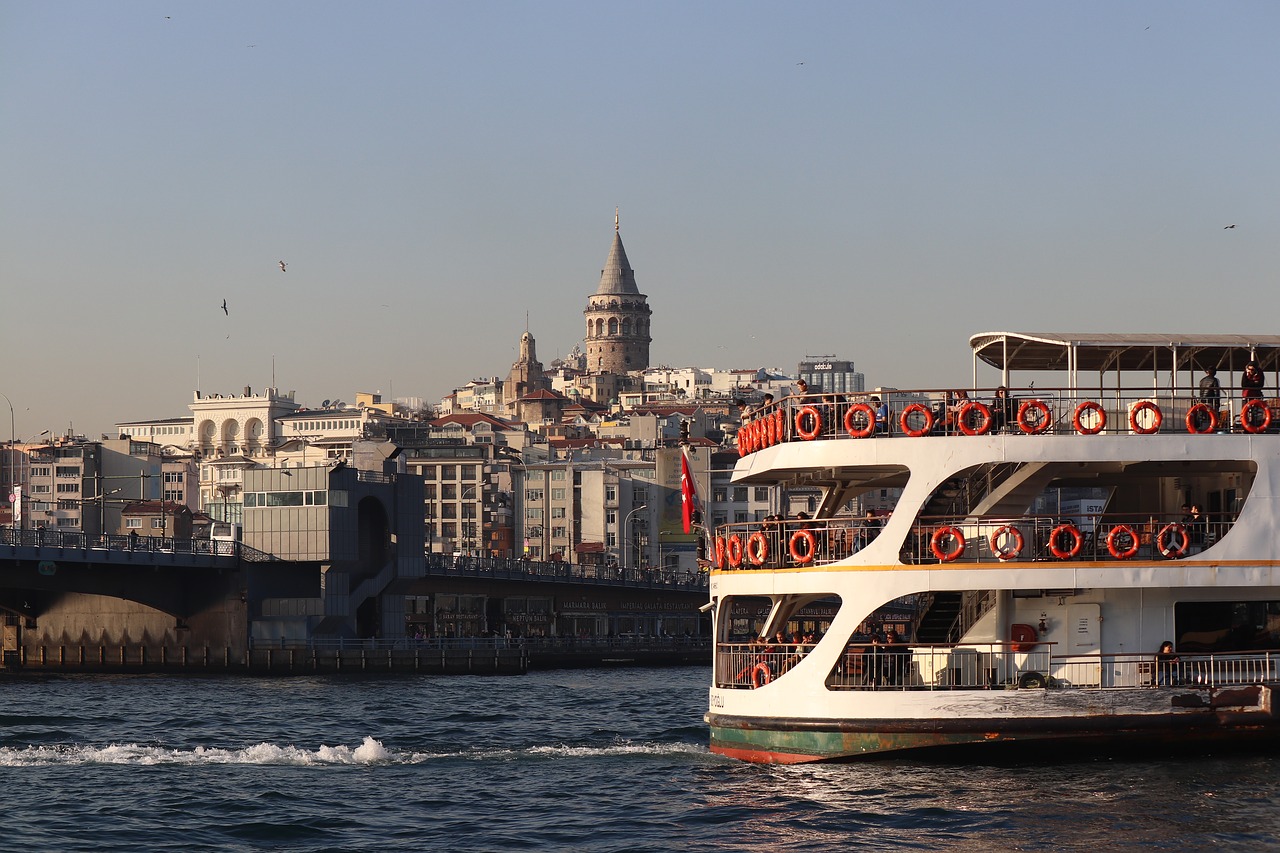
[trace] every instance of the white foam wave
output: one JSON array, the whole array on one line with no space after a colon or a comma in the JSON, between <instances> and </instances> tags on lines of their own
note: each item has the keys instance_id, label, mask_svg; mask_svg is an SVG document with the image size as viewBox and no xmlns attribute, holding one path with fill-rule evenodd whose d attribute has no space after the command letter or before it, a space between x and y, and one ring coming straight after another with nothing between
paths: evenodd
<instances>
[{"instance_id":1,"label":"white foam wave","mask_svg":"<svg viewBox=\"0 0 1280 853\"><path fill-rule=\"evenodd\" d=\"M103 764L147 766L154 765L236 764L245 765L364 765L395 762L397 758L376 739L366 736L358 747L322 745L314 750L289 745L283 746L265 743L234 749L201 746L185 750L138 744L30 746L18 749L0 747L0 767Z\"/></svg>"}]
</instances>

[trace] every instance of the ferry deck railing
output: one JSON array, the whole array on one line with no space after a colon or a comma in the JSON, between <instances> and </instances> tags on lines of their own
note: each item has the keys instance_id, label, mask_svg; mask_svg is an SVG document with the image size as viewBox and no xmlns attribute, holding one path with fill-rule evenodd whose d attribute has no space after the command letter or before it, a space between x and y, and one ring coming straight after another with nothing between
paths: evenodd
<instances>
[{"instance_id":1,"label":"ferry deck railing","mask_svg":"<svg viewBox=\"0 0 1280 853\"><path fill-rule=\"evenodd\" d=\"M936 564L958 562L990 562L1013 563L1086 561L1175 560L1194 556L1222 538L1233 526L1231 518L1188 518L1179 514L1091 513L1063 517L1036 515L1018 516L922 516L898 549L903 564ZM800 519L719 525L714 533L712 565L722 570L789 569L833 564L855 555L882 534L883 518L872 521L851 517L826 520Z\"/></svg>"},{"instance_id":2,"label":"ferry deck railing","mask_svg":"<svg viewBox=\"0 0 1280 853\"><path fill-rule=\"evenodd\" d=\"M1280 682L1280 652L1270 651L1216 654L1179 654L1172 659L1153 654L1060 654L1052 644L1039 643L1029 650L1012 643L926 645L904 644L849 644L825 680L831 690L921 690L1036 689L1129 689L1171 687L1218 687ZM721 643L716 646L715 683L720 688L757 689L785 676L813 649L813 643Z\"/></svg>"},{"instance_id":3,"label":"ferry deck railing","mask_svg":"<svg viewBox=\"0 0 1280 853\"><path fill-rule=\"evenodd\" d=\"M781 443L831 439L873 439L893 437L958 436L989 434L1065 435L1187 433L1203 435L1232 432L1262 433L1280 431L1280 397L1242 399L1237 389L1223 388L1221 397L1201 398L1197 390L1184 388L1159 390L1132 388L1086 389L1012 388L1001 403L994 389L959 392L944 389L791 396L751 412L738 429L738 446L741 456Z\"/></svg>"}]
</instances>

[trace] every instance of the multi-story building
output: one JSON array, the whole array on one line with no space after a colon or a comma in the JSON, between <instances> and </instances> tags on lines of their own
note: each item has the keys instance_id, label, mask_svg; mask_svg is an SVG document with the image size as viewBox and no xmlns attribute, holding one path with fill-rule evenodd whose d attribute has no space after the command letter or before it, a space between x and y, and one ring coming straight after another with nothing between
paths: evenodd
<instances>
[{"instance_id":1,"label":"multi-story building","mask_svg":"<svg viewBox=\"0 0 1280 853\"><path fill-rule=\"evenodd\" d=\"M835 356L808 356L798 364L796 378L805 380L812 392L844 394L859 393L865 391L865 376L854 369L854 362L837 359Z\"/></svg>"},{"instance_id":2,"label":"multi-story building","mask_svg":"<svg viewBox=\"0 0 1280 853\"><path fill-rule=\"evenodd\" d=\"M30 466L22 517L23 526L54 528L65 531L78 531L91 534L114 533L120 528L121 509L126 504L141 500L158 500L162 492L162 458L159 446L149 442L125 438L100 441L63 440L29 451Z\"/></svg>"}]
</instances>

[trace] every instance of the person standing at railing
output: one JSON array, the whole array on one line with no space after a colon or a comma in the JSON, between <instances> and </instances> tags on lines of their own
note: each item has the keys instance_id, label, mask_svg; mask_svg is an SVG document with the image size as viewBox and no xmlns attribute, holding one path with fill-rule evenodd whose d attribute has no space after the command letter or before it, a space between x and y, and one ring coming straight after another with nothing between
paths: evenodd
<instances>
[{"instance_id":1,"label":"person standing at railing","mask_svg":"<svg viewBox=\"0 0 1280 853\"><path fill-rule=\"evenodd\" d=\"M1263 396L1264 378L1257 362L1249 362L1240 381L1240 386L1242 390L1242 396L1243 400L1258 399Z\"/></svg>"},{"instance_id":2,"label":"person standing at railing","mask_svg":"<svg viewBox=\"0 0 1280 853\"><path fill-rule=\"evenodd\" d=\"M877 537L882 527L882 522L877 516L874 508L868 508L864 519L858 533L857 549L860 550L866 547Z\"/></svg>"},{"instance_id":3,"label":"person standing at railing","mask_svg":"<svg viewBox=\"0 0 1280 853\"><path fill-rule=\"evenodd\" d=\"M1013 401L1008 395L1008 388L1002 385L997 388L989 407L991 414L991 433L998 433L1014 423L1015 417L1013 406Z\"/></svg>"},{"instance_id":4,"label":"person standing at railing","mask_svg":"<svg viewBox=\"0 0 1280 853\"><path fill-rule=\"evenodd\" d=\"M1164 641L1161 645L1156 657L1157 671L1157 686L1174 686L1181 683L1180 662L1171 641Z\"/></svg>"},{"instance_id":5,"label":"person standing at railing","mask_svg":"<svg viewBox=\"0 0 1280 853\"><path fill-rule=\"evenodd\" d=\"M1210 408L1216 417L1220 411L1221 399L1221 385L1216 376L1216 368L1212 367L1205 368L1205 374L1199 382L1199 393L1200 401Z\"/></svg>"}]
</instances>

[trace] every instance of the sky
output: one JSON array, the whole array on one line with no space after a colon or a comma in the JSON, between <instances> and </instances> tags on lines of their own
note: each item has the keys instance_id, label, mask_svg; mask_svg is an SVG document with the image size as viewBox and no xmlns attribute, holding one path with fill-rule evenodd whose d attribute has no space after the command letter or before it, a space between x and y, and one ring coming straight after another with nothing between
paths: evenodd
<instances>
[{"instance_id":1,"label":"sky","mask_svg":"<svg viewBox=\"0 0 1280 853\"><path fill-rule=\"evenodd\" d=\"M970 379L969 335L987 330L1276 333L1280 163L1280 5L1268 2L617 2L63 2L0 0L0 405L11 403L17 442L46 430L97 435L119 422L188 415L193 392L232 393L274 385L309 406L367 391L436 400L473 378L508 374L527 323L544 364L582 342L585 303L598 284L619 208L622 240L652 312L653 365L793 369L808 354L853 360L870 385L941 389Z\"/></svg>"}]
</instances>

